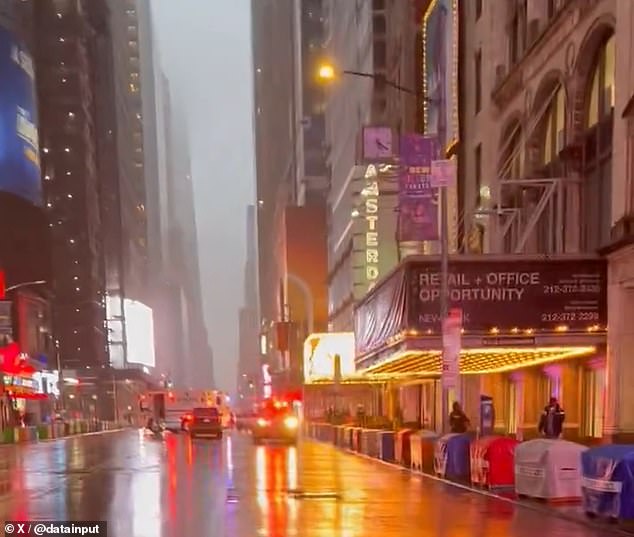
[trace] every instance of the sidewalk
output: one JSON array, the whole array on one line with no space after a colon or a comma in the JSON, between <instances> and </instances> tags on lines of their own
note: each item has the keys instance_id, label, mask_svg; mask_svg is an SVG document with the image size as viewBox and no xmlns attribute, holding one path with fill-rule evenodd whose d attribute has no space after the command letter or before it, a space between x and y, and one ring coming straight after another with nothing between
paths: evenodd
<instances>
[{"instance_id":1,"label":"sidewalk","mask_svg":"<svg viewBox=\"0 0 634 537\"><path fill-rule=\"evenodd\" d=\"M84 435L102 433L121 429L121 425L111 422L97 422L75 421L67 423L43 424L32 426L8 427L1 431L0 445L7 446L7 445L26 444Z\"/></svg>"},{"instance_id":2,"label":"sidewalk","mask_svg":"<svg viewBox=\"0 0 634 537\"><path fill-rule=\"evenodd\" d=\"M431 480L443 483L450 486L500 500L538 512L556 516L569 521L603 530L612 534L620 534L624 536L634 536L634 522L626 522L612 523L604 519L591 518L586 515L580 503L574 504L564 504L552 503L530 499L519 498L514 491L489 489L477 487L469 484L460 483L411 468L394 461L381 459L376 453L368 454L337 444L322 437L318 434L310 434L310 427L307 436L312 440L331 445L338 450L382 464L397 470L410 473Z\"/></svg>"}]
</instances>

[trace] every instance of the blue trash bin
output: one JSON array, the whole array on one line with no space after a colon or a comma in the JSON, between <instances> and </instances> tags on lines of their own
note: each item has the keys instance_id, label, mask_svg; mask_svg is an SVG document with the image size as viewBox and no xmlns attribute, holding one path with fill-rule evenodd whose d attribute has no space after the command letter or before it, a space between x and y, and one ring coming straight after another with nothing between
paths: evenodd
<instances>
[{"instance_id":1,"label":"blue trash bin","mask_svg":"<svg viewBox=\"0 0 634 537\"><path fill-rule=\"evenodd\" d=\"M460 434L452 433L442 437L436 442L434 453L434 469L436 474L440 477L454 481L463 482L468 482L470 479L470 444L474 434L468 433Z\"/></svg>"},{"instance_id":2,"label":"blue trash bin","mask_svg":"<svg viewBox=\"0 0 634 537\"><path fill-rule=\"evenodd\" d=\"M393 462L395 459L395 431L381 431L379 441L379 458L384 461Z\"/></svg>"},{"instance_id":3,"label":"blue trash bin","mask_svg":"<svg viewBox=\"0 0 634 537\"><path fill-rule=\"evenodd\" d=\"M583 507L586 515L591 517L600 516L615 520L634 520L634 445L605 445L591 448L581 454L582 480L582 497Z\"/></svg>"}]
</instances>

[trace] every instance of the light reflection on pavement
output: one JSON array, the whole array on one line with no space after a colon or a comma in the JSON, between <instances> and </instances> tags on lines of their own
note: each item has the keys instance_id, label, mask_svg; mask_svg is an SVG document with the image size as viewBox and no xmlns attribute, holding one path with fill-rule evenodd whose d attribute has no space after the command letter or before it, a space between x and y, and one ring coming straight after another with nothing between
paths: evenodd
<instances>
[{"instance_id":1,"label":"light reflection on pavement","mask_svg":"<svg viewBox=\"0 0 634 537\"><path fill-rule=\"evenodd\" d=\"M80 437L32 445L0 447L0 507L3 519L40 520L109 520L109 537L171 537L207 535L213 537L357 537L373 536L498 537L532 537L539 534L550 537L608 537L610 528L596 529L437 482L335 450L332 446L306 442L297 447L253 446L248 436L234 433L222 441L198 439L191 441L187 436L169 435L163 440L148 439L136 430L126 432Z\"/></svg>"}]
</instances>

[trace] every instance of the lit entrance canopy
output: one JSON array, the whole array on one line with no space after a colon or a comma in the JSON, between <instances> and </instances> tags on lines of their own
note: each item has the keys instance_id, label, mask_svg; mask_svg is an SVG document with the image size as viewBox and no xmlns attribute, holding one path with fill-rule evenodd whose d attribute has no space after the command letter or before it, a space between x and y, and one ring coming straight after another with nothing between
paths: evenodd
<instances>
[{"instance_id":1,"label":"lit entrance canopy","mask_svg":"<svg viewBox=\"0 0 634 537\"><path fill-rule=\"evenodd\" d=\"M459 308L462 318L461 371L467 374L504 371L592 354L606 343L607 309L607 266L605 260L594 256L558 256L550 258L509 255L456 255L449 259L447 296L450 308ZM440 313L442 285L440 260L432 256L410 257L403 261L355 306L355 370L373 374L397 374L403 372L432 376L440 373L440 356L443 346Z\"/></svg>"},{"instance_id":2,"label":"lit entrance canopy","mask_svg":"<svg viewBox=\"0 0 634 537\"><path fill-rule=\"evenodd\" d=\"M464 350L460 353L460 368L462 374L481 374L511 371L516 369L534 366L563 360L588 356L596 353L597 348L593 346L576 346L572 347L505 348L476 348ZM426 376L439 376L441 369L441 351L437 350L430 351L407 351L399 352L385 360L364 370L363 373L368 376L390 376L394 377L415 375Z\"/></svg>"}]
</instances>

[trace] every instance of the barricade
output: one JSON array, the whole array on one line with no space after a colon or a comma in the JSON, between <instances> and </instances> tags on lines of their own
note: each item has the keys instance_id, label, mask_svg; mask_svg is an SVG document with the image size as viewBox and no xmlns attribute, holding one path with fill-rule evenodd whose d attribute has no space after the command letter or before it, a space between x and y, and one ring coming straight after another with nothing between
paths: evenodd
<instances>
[{"instance_id":1,"label":"barricade","mask_svg":"<svg viewBox=\"0 0 634 537\"><path fill-rule=\"evenodd\" d=\"M541 439L534 439L517 445L515 452L515 491L519 496L539 499L554 503L571 503L581 501L581 456L588 448L582 445L563 440Z\"/></svg>"},{"instance_id":2,"label":"barricade","mask_svg":"<svg viewBox=\"0 0 634 537\"><path fill-rule=\"evenodd\" d=\"M65 424L63 423L56 423L52 425L53 429L53 437L56 438L61 438L65 436Z\"/></svg>"},{"instance_id":3,"label":"barricade","mask_svg":"<svg viewBox=\"0 0 634 537\"><path fill-rule=\"evenodd\" d=\"M439 437L435 431L421 430L422 431L413 432L410 437L411 468L430 474L434 474L434 446Z\"/></svg>"},{"instance_id":4,"label":"barricade","mask_svg":"<svg viewBox=\"0 0 634 537\"><path fill-rule=\"evenodd\" d=\"M345 428L343 425L339 425L335 427L335 442L336 446L341 447L345 447Z\"/></svg>"},{"instance_id":5,"label":"barricade","mask_svg":"<svg viewBox=\"0 0 634 537\"><path fill-rule=\"evenodd\" d=\"M350 426L346 426L345 428L344 426L344 444L343 444L346 449L352 449L352 444L353 432L354 428Z\"/></svg>"},{"instance_id":6,"label":"barricade","mask_svg":"<svg viewBox=\"0 0 634 537\"><path fill-rule=\"evenodd\" d=\"M395 435L394 431L381 431L379 434L379 458L384 461L391 462L395 461Z\"/></svg>"},{"instance_id":7,"label":"barricade","mask_svg":"<svg viewBox=\"0 0 634 537\"><path fill-rule=\"evenodd\" d=\"M38 428L29 426L30 427L14 427L14 443L21 443L37 441L38 438L37 429Z\"/></svg>"},{"instance_id":8,"label":"barricade","mask_svg":"<svg viewBox=\"0 0 634 537\"><path fill-rule=\"evenodd\" d=\"M395 447L395 456L396 462L409 468L411 464L411 456L410 437L413 431L410 429L403 429L396 432Z\"/></svg>"},{"instance_id":9,"label":"barricade","mask_svg":"<svg viewBox=\"0 0 634 537\"><path fill-rule=\"evenodd\" d=\"M367 429L362 431L361 444L361 452L364 454L374 458L378 458L379 454L379 435L380 431L373 429Z\"/></svg>"},{"instance_id":10,"label":"barricade","mask_svg":"<svg viewBox=\"0 0 634 537\"><path fill-rule=\"evenodd\" d=\"M361 452L361 441L362 431L363 429L359 427L355 427L353 428L352 437L352 450L357 452Z\"/></svg>"},{"instance_id":11,"label":"barricade","mask_svg":"<svg viewBox=\"0 0 634 537\"><path fill-rule=\"evenodd\" d=\"M634 445L606 445L589 449L581 454L582 474L582 502L584 511L588 517L603 517L613 521L634 521Z\"/></svg>"},{"instance_id":12,"label":"barricade","mask_svg":"<svg viewBox=\"0 0 634 537\"><path fill-rule=\"evenodd\" d=\"M471 444L470 451L471 484L489 488L514 488L514 457L515 449L519 442L512 438L497 436L487 436L475 439Z\"/></svg>"},{"instance_id":13,"label":"barricade","mask_svg":"<svg viewBox=\"0 0 634 537\"><path fill-rule=\"evenodd\" d=\"M434 455L434 472L436 476L447 479L459 482L469 482L470 478L470 445L473 435L468 433L459 434L457 433L452 433L439 438L435 444Z\"/></svg>"},{"instance_id":14,"label":"barricade","mask_svg":"<svg viewBox=\"0 0 634 537\"><path fill-rule=\"evenodd\" d=\"M37 435L39 440L46 440L54 438L53 431L53 426L46 424L42 424L37 426Z\"/></svg>"}]
</instances>

